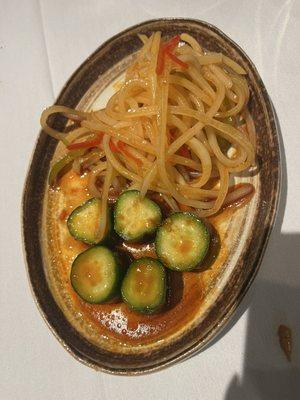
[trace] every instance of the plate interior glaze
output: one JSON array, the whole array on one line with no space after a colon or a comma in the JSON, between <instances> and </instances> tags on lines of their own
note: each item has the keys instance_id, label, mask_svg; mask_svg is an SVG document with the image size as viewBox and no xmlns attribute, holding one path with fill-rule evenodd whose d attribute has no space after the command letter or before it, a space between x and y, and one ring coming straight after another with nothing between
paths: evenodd
<instances>
[{"instance_id":1,"label":"plate interior glaze","mask_svg":"<svg viewBox=\"0 0 300 400\"><path fill-rule=\"evenodd\" d=\"M161 313L154 315L140 315L131 311L122 302L102 305L90 305L79 300L70 286L69 276L72 260L87 246L71 238L66 227L65 218L73 209L91 196L87 188L86 178L69 172L61 179L60 190L47 190L47 176L51 164L61 156L63 149L58 142L41 131L35 150L25 186L23 208L23 226L25 247L29 276L35 299L48 325L66 349L78 359L91 367L113 373L126 374L137 374L157 370L196 352L218 333L230 317L242 298L257 272L275 217L279 192L280 168L278 137L273 110L265 88L254 66L240 48L216 28L201 21L180 19L148 21L120 33L105 43L81 65L62 90L56 103L83 110L97 109L105 105L115 86L141 46L137 33L149 34L159 29L166 38L185 31L196 38L204 48L213 51L221 51L237 61L246 70L251 93L249 108L255 123L257 135L257 170L234 178L236 182L251 182L256 189L250 201L242 207L228 210L208 219L214 230L214 247L210 258L206 260L201 271L168 274L172 294L166 307ZM52 127L64 129L69 122L59 115L51 120Z\"/></svg>"}]
</instances>

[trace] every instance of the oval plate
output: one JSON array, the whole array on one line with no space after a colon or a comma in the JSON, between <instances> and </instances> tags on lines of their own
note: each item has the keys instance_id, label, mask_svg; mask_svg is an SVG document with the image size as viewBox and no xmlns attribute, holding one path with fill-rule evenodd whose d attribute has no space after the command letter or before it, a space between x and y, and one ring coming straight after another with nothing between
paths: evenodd
<instances>
[{"instance_id":1,"label":"oval plate","mask_svg":"<svg viewBox=\"0 0 300 400\"><path fill-rule=\"evenodd\" d=\"M159 340L147 344L122 346L94 336L87 328L88 323L77 324L64 296L60 296L59 287L52 275L53 268L52 264L53 250L49 249L49 233L45 227L45 219L51 218L46 211L49 204L47 185L47 178L51 161L58 156L60 150L56 140L41 132L38 139L25 185L23 201L23 223L24 243L29 277L35 300L44 318L59 341L72 355L85 364L96 369L116 374L139 374L158 370L195 353L212 339L228 321L249 287L258 270L276 214L280 183L280 161L278 135L273 108L263 83L254 66L239 46L216 28L204 22L190 19L161 19L144 22L120 33L100 46L78 69L66 84L58 98L56 103L75 108L89 109L103 100L103 94L108 91L113 81L118 78L128 65L134 54L141 46L137 33L149 34L159 29L165 37L170 37L182 32L186 32L195 37L204 48L213 51L220 51L234 59L246 70L251 93L249 108L255 123L257 134L257 157L260 171L254 175L248 174L237 179L250 182L255 186L255 194L251 201L244 207L222 219L215 218L212 222L217 229L221 238L221 254L206 272L202 272L203 283L208 282L204 298L199 307L188 320L181 321L178 326ZM62 116L57 116L50 121L53 127L63 130L67 122Z\"/></svg>"}]
</instances>

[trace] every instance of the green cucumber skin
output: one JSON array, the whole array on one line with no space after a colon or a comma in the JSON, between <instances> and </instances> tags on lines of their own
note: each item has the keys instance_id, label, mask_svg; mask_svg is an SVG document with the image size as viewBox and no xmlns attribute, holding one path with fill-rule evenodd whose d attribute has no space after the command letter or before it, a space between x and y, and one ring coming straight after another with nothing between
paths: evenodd
<instances>
[{"instance_id":1,"label":"green cucumber skin","mask_svg":"<svg viewBox=\"0 0 300 400\"><path fill-rule=\"evenodd\" d=\"M117 236L114 230L113 213L113 209L109 205L108 210L108 229L106 234L103 238L99 243L96 243L96 245L104 245L112 248L116 241Z\"/></svg>"},{"instance_id":2,"label":"green cucumber skin","mask_svg":"<svg viewBox=\"0 0 300 400\"><path fill-rule=\"evenodd\" d=\"M130 196L131 194L135 195L141 193L137 190L127 190L120 195L115 205L113 216L114 222L113 224L115 232L124 240L128 242L141 242L146 241L152 237L155 233L162 220L162 213L161 209L158 204L151 200L147 198L148 204L152 206L156 211L159 218L159 221L157 225L151 229L149 229L134 237L129 236L125 235L122 231L118 226L118 212L120 207L122 207L122 202L125 196Z\"/></svg>"},{"instance_id":3,"label":"green cucumber skin","mask_svg":"<svg viewBox=\"0 0 300 400\"><path fill-rule=\"evenodd\" d=\"M110 207L108 210L108 224L109 224L107 233L101 241L94 240L90 240L85 237L80 235L73 227L72 222L73 220L78 214L82 210L89 206L91 204L97 201L101 201L97 198L91 198L73 210L71 214L69 216L67 220L67 225L69 232L76 240L81 241L89 245L104 244L108 244L113 237L114 232L113 227L113 213Z\"/></svg>"},{"instance_id":4,"label":"green cucumber skin","mask_svg":"<svg viewBox=\"0 0 300 400\"><path fill-rule=\"evenodd\" d=\"M190 212L176 212L167 217L158 229L155 240L155 245L156 253L158 258L165 267L171 270L179 272L186 272L191 271L198 267L205 258L209 249L210 243L210 234L205 222ZM168 264L162 255L160 236L161 230L166 222L168 220L182 216L186 216L184 215L192 217L196 221L197 221L202 230L203 230L205 243L198 262L191 265L183 268Z\"/></svg>"},{"instance_id":5,"label":"green cucumber skin","mask_svg":"<svg viewBox=\"0 0 300 400\"><path fill-rule=\"evenodd\" d=\"M155 313L159 311L163 307L166 302L167 284L167 278L165 269L163 265L159 260L148 257L143 257L132 262L127 271L122 283L121 290L122 300L126 303L129 308L136 312L150 315ZM159 265L162 271L163 283L163 292L161 296L161 300L157 306L152 308L148 307L149 306L143 307L139 307L134 305L127 297L124 288L125 283L126 285L126 278L128 278L128 273L130 273L130 269L135 267L141 263L145 262L149 262L149 260L157 265Z\"/></svg>"},{"instance_id":6,"label":"green cucumber skin","mask_svg":"<svg viewBox=\"0 0 300 400\"><path fill-rule=\"evenodd\" d=\"M86 302L90 304L100 304L107 303L116 298L121 298L121 286L126 270L122 265L118 254L112 251L108 248L101 245L97 245L90 248L79 254L74 260L72 264L70 276L70 280L72 288L81 299ZM91 301L81 296L77 289L73 284L72 279L72 274L74 266L76 266L76 262L79 262L80 256L87 255L85 254L94 250L94 249L99 247L103 247L110 251L114 257L115 263L115 269L116 279L114 284L111 290L108 295L100 300Z\"/></svg>"},{"instance_id":7,"label":"green cucumber skin","mask_svg":"<svg viewBox=\"0 0 300 400\"><path fill-rule=\"evenodd\" d=\"M118 254L118 253L112 251L116 264L115 269L116 267L116 279L115 284L110 294L103 302L109 302L114 299L121 298L121 285L125 275L126 270L125 269L122 265L120 258Z\"/></svg>"}]
</instances>

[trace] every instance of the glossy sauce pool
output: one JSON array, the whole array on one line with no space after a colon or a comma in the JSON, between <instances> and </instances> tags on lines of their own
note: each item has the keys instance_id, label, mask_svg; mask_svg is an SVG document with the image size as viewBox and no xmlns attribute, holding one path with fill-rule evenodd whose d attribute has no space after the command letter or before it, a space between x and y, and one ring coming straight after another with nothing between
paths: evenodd
<instances>
[{"instance_id":1,"label":"glossy sauce pool","mask_svg":"<svg viewBox=\"0 0 300 400\"><path fill-rule=\"evenodd\" d=\"M167 304L159 313L152 315L143 315L130 310L121 300L113 303L96 305L87 303L80 299L71 287L69 276L72 262L77 255L89 247L71 237L66 226L66 220L72 210L91 197L87 187L87 175L79 176L71 170L61 178L59 188L54 190L49 189L47 203L46 227L49 247L48 251L51 256L51 267L47 274L56 299L69 319L82 331L90 330L92 341L103 347L103 343L109 343L119 347L144 346L161 340L176 333L195 317L201 307L207 293L216 280L227 256L227 251L223 239L224 235L222 227L224 221L234 212L235 207L228 208L224 212L208 220L212 230L212 245L209 253L205 260L201 270L183 273L168 271L168 281ZM132 258L147 256L156 257L153 245L138 246L133 244L120 243L119 250L129 252Z\"/></svg>"}]
</instances>

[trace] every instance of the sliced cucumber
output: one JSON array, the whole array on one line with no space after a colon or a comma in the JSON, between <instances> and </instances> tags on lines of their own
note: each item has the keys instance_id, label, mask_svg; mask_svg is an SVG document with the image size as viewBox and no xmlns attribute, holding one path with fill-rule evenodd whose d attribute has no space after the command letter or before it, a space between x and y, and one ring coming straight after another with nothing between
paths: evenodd
<instances>
[{"instance_id":1,"label":"sliced cucumber","mask_svg":"<svg viewBox=\"0 0 300 400\"><path fill-rule=\"evenodd\" d=\"M204 258L209 247L210 239L209 231L203 221L192 214L187 212L179 212L173 214L165 220L161 227L158 229L155 242L156 252L158 257L163 264L170 269L180 271L186 271L191 270L198 266Z\"/></svg>"},{"instance_id":2,"label":"sliced cucumber","mask_svg":"<svg viewBox=\"0 0 300 400\"><path fill-rule=\"evenodd\" d=\"M156 259L145 257L134 261L130 266L123 281L121 291L123 300L129 307L138 312L149 314L156 312L162 307L166 300L166 273L162 264Z\"/></svg>"},{"instance_id":3,"label":"sliced cucumber","mask_svg":"<svg viewBox=\"0 0 300 400\"><path fill-rule=\"evenodd\" d=\"M90 248L77 256L72 265L70 278L72 286L78 295L84 300L89 303L104 303L116 297L120 294L120 285L124 274L117 255L107 248L103 246L95 246Z\"/></svg>"},{"instance_id":4,"label":"sliced cucumber","mask_svg":"<svg viewBox=\"0 0 300 400\"><path fill-rule=\"evenodd\" d=\"M99 243L98 231L101 218L101 200L97 198L92 198L87 201L75 209L70 215L67 221L67 225L70 233L75 239L79 240L91 245ZM108 210L107 223L107 228L105 236L102 240L102 242L109 237L112 231L112 214L110 210Z\"/></svg>"},{"instance_id":5,"label":"sliced cucumber","mask_svg":"<svg viewBox=\"0 0 300 400\"><path fill-rule=\"evenodd\" d=\"M138 241L142 239L146 236L154 233L160 224L162 219L162 215L160 207L154 202L146 197L140 199L140 192L136 190L130 190L123 193L118 199L115 207L114 218L114 227L116 232L126 241Z\"/></svg>"}]
</instances>

